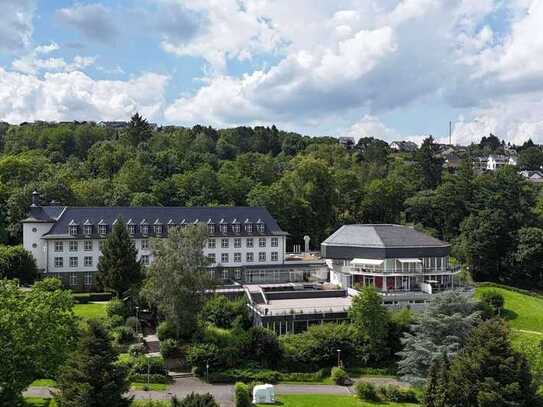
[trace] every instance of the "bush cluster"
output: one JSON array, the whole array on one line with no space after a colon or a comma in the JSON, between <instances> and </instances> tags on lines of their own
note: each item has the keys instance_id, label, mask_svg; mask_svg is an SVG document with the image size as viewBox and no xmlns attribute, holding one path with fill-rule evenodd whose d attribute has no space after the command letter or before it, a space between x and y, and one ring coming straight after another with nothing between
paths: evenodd
<instances>
[{"instance_id":1,"label":"bush cluster","mask_svg":"<svg viewBox=\"0 0 543 407\"><path fill-rule=\"evenodd\" d=\"M131 382L143 383L147 383L148 378L150 383L157 383L168 384L173 382L173 380L170 376L161 374L149 374L149 378L145 372L145 374L137 373L133 373L128 376L128 380Z\"/></svg>"},{"instance_id":2,"label":"bush cluster","mask_svg":"<svg viewBox=\"0 0 543 407\"><path fill-rule=\"evenodd\" d=\"M178 350L177 342L173 339L168 338L160 342L160 351L163 357L167 359L173 357L177 354Z\"/></svg>"},{"instance_id":3,"label":"bush cluster","mask_svg":"<svg viewBox=\"0 0 543 407\"><path fill-rule=\"evenodd\" d=\"M177 339L176 329L173 323L172 323L168 321L163 321L158 325L157 330L157 335L160 341L162 341L166 339Z\"/></svg>"},{"instance_id":4,"label":"bush cluster","mask_svg":"<svg viewBox=\"0 0 543 407\"><path fill-rule=\"evenodd\" d=\"M237 382L234 387L235 395L235 399L236 407L252 407L252 401L248 386L241 382Z\"/></svg>"},{"instance_id":5,"label":"bush cluster","mask_svg":"<svg viewBox=\"0 0 543 407\"><path fill-rule=\"evenodd\" d=\"M333 367L331 371L331 378L335 384L340 385L346 385L349 380L349 378L347 372L343 369L339 367Z\"/></svg>"},{"instance_id":6,"label":"bush cluster","mask_svg":"<svg viewBox=\"0 0 543 407\"><path fill-rule=\"evenodd\" d=\"M360 381L355 384L355 391L357 395L362 401L381 402L413 403L417 403L418 399L415 391L410 388L403 388L397 385L391 384L376 386L370 383L362 381Z\"/></svg>"}]
</instances>

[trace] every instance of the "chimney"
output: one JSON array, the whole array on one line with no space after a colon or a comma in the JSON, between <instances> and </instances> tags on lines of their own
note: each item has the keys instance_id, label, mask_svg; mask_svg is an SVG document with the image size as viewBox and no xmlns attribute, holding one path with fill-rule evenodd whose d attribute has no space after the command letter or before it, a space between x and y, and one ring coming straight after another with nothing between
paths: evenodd
<instances>
[{"instance_id":1,"label":"chimney","mask_svg":"<svg viewBox=\"0 0 543 407\"><path fill-rule=\"evenodd\" d=\"M38 192L37 191L33 191L32 196L32 207L36 207L40 206L40 196Z\"/></svg>"}]
</instances>

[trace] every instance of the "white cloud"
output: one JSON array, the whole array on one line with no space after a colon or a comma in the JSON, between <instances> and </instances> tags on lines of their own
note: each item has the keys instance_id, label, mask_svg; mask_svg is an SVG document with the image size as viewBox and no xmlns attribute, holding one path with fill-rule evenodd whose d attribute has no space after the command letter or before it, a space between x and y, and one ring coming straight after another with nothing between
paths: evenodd
<instances>
[{"instance_id":1,"label":"white cloud","mask_svg":"<svg viewBox=\"0 0 543 407\"><path fill-rule=\"evenodd\" d=\"M15 59L12 63L12 68L17 71L28 74L36 74L42 71L48 72L53 71L64 71L68 72L73 71L80 70L95 63L96 58L92 57L75 56L71 62L66 62L65 59L56 57L49 57L45 58L41 55L46 55L61 49L56 43L53 42L49 44L39 46L29 53L19 58Z\"/></svg>"},{"instance_id":2,"label":"white cloud","mask_svg":"<svg viewBox=\"0 0 543 407\"><path fill-rule=\"evenodd\" d=\"M29 46L31 42L33 30L33 26L32 21L36 6L35 0L2 0L0 3L2 7L2 16L0 19L0 50L13 51Z\"/></svg>"},{"instance_id":3,"label":"white cloud","mask_svg":"<svg viewBox=\"0 0 543 407\"><path fill-rule=\"evenodd\" d=\"M393 141L401 137L396 130L390 128L380 121L380 119L374 116L366 115L360 120L351 125L345 132L340 135L354 137L357 142L360 138L371 137L389 142Z\"/></svg>"},{"instance_id":4,"label":"white cloud","mask_svg":"<svg viewBox=\"0 0 543 407\"><path fill-rule=\"evenodd\" d=\"M0 120L16 123L24 121L41 120L55 121L62 120L126 120L132 113L139 111L145 116L152 119L161 118L164 103L164 95L168 77L152 73L146 73L126 81L94 80L80 71L53 73L46 73L43 78L32 75L6 71L0 67Z\"/></svg>"}]
</instances>

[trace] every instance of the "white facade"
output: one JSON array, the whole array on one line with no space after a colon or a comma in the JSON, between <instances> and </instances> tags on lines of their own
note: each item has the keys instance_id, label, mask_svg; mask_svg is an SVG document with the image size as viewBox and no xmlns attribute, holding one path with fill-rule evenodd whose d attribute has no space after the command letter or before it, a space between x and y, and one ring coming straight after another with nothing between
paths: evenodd
<instances>
[{"instance_id":1,"label":"white facade","mask_svg":"<svg viewBox=\"0 0 543 407\"><path fill-rule=\"evenodd\" d=\"M486 163L486 169L490 171L494 171L501 167L505 166L506 165L517 165L517 160L515 157L505 156L494 155L490 155L487 160Z\"/></svg>"}]
</instances>

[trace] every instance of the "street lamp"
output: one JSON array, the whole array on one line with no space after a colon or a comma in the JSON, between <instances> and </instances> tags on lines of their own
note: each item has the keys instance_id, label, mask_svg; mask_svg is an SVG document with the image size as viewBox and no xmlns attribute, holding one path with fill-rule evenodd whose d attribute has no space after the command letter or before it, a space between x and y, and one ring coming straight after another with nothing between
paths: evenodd
<instances>
[{"instance_id":1,"label":"street lamp","mask_svg":"<svg viewBox=\"0 0 543 407\"><path fill-rule=\"evenodd\" d=\"M210 383L209 382L209 361L206 361L206 382Z\"/></svg>"},{"instance_id":2,"label":"street lamp","mask_svg":"<svg viewBox=\"0 0 543 407\"><path fill-rule=\"evenodd\" d=\"M338 367L341 367L341 349L337 349L338 361Z\"/></svg>"},{"instance_id":3,"label":"street lamp","mask_svg":"<svg viewBox=\"0 0 543 407\"><path fill-rule=\"evenodd\" d=\"M135 307L136 311L136 317L137 321L136 328L136 335L140 334L139 333L139 306L137 306Z\"/></svg>"}]
</instances>

